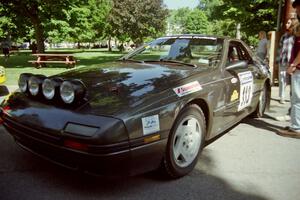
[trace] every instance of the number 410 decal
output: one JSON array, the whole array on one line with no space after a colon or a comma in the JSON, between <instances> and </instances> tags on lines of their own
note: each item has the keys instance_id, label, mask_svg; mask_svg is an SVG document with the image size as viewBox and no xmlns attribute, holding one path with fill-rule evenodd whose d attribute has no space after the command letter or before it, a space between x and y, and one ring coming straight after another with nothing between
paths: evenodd
<instances>
[{"instance_id":1,"label":"number 410 decal","mask_svg":"<svg viewBox=\"0 0 300 200\"><path fill-rule=\"evenodd\" d=\"M250 105L252 100L253 94L253 76L251 72L249 71L241 73L238 74L238 75L240 82L240 93L238 111L239 111L245 108Z\"/></svg>"}]
</instances>

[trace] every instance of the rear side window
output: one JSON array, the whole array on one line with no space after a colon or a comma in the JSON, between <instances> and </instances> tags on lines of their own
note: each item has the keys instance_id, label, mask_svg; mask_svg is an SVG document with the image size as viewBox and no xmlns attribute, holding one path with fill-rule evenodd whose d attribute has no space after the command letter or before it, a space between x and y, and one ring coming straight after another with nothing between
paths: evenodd
<instances>
[{"instance_id":1,"label":"rear side window","mask_svg":"<svg viewBox=\"0 0 300 200\"><path fill-rule=\"evenodd\" d=\"M230 42L227 58L227 63L230 63L238 61L252 61L252 59L245 47L240 43L238 42Z\"/></svg>"}]
</instances>

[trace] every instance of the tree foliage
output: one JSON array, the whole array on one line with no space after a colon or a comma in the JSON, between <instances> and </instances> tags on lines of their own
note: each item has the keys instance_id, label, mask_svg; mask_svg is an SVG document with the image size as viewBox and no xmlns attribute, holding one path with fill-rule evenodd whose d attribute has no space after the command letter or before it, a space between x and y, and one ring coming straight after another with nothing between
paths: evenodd
<instances>
[{"instance_id":1,"label":"tree foliage","mask_svg":"<svg viewBox=\"0 0 300 200\"><path fill-rule=\"evenodd\" d=\"M44 41L46 40L51 43L57 43L65 41L78 43L101 41L103 37L112 38L116 38L122 43L131 40L136 44L140 44L145 40L165 34L167 22L169 34L192 33L222 35L234 37L236 30L236 25L240 22L243 39L247 41L252 41L260 30L270 31L275 29L278 1L266 0L247 0L243 1L239 0L199 0L199 6L194 9L184 8L170 11L170 15L162 0L66 0L1 0L0 9L0 38L5 38L9 36L15 40L20 39L30 39L34 36L37 43L39 52L44 52Z\"/></svg>"},{"instance_id":2,"label":"tree foliage","mask_svg":"<svg viewBox=\"0 0 300 200\"><path fill-rule=\"evenodd\" d=\"M236 24L241 23L241 29L242 35L244 35L243 39L247 40L255 35L262 30L266 31L275 30L276 26L276 21L278 5L278 1L268 0L255 0L257 1L250 0L246 0L242 1L238 0L224 0L219 2L219 6L217 3L212 9L212 15L215 19L220 20L228 20L232 21Z\"/></svg>"},{"instance_id":3,"label":"tree foliage","mask_svg":"<svg viewBox=\"0 0 300 200\"><path fill-rule=\"evenodd\" d=\"M203 11L197 8L193 9L192 9L185 7L186 8L182 8L175 10L173 10L170 15L168 22L169 22L169 28L171 29L171 33L169 34L203 34L208 33L208 25L209 25L207 16L206 15Z\"/></svg>"},{"instance_id":4,"label":"tree foliage","mask_svg":"<svg viewBox=\"0 0 300 200\"><path fill-rule=\"evenodd\" d=\"M70 10L66 12L67 17L67 21L70 27L69 34L69 40L76 42L90 42L94 41L103 36L105 27L107 22L106 19L111 8L112 4L110 0L88 0L87 4L83 5L76 5L72 6Z\"/></svg>"},{"instance_id":5,"label":"tree foliage","mask_svg":"<svg viewBox=\"0 0 300 200\"><path fill-rule=\"evenodd\" d=\"M113 2L113 7L108 18L109 26L107 31L109 35L116 37L121 40L128 37L132 40L137 44L141 44L145 38L151 36L155 37L161 32L165 31L166 25L166 18L168 14L166 7L164 5L162 0L125 0L121 1L115 0Z\"/></svg>"},{"instance_id":6,"label":"tree foliage","mask_svg":"<svg viewBox=\"0 0 300 200\"><path fill-rule=\"evenodd\" d=\"M6 16L0 18L0 26L7 29L6 34L11 35L15 29L20 30L27 30L23 35L29 34L29 29L33 29L39 52L44 52L44 41L47 39L53 42L71 41L82 42L89 42L103 34L105 19L110 9L111 1L109 0L63 0L65 1L57 0L4 0L0 7L1 16Z\"/></svg>"},{"instance_id":7,"label":"tree foliage","mask_svg":"<svg viewBox=\"0 0 300 200\"><path fill-rule=\"evenodd\" d=\"M207 17L204 12L197 8L195 8L189 13L185 23L184 24L184 30L186 33L195 34L205 34L207 33L208 21Z\"/></svg>"},{"instance_id":8,"label":"tree foliage","mask_svg":"<svg viewBox=\"0 0 300 200\"><path fill-rule=\"evenodd\" d=\"M3 0L2 5L7 11L12 19L14 14L16 17L16 24L20 25L22 23L26 22L26 25L34 29L35 36L37 43L38 51L43 52L45 47L44 46L44 42L47 36L47 32L45 28L53 19L60 19L65 17L63 10L68 10L72 4L80 2L84 3L84 1L70 0L66 0L62 1L58 0Z\"/></svg>"}]
</instances>

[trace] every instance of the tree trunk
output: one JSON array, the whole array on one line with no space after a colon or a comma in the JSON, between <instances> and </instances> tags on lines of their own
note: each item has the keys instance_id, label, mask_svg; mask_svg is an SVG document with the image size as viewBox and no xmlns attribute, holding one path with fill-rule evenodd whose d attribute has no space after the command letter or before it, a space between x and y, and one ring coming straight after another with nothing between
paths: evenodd
<instances>
[{"instance_id":1,"label":"tree trunk","mask_svg":"<svg viewBox=\"0 0 300 200\"><path fill-rule=\"evenodd\" d=\"M108 41L108 51L111 52L112 51L111 42L111 36L109 36Z\"/></svg>"},{"instance_id":2,"label":"tree trunk","mask_svg":"<svg viewBox=\"0 0 300 200\"><path fill-rule=\"evenodd\" d=\"M44 30L41 24L41 23L37 24L34 24L35 34L35 36L37 44L37 52L39 53L43 53L45 52L44 37Z\"/></svg>"},{"instance_id":3,"label":"tree trunk","mask_svg":"<svg viewBox=\"0 0 300 200\"><path fill-rule=\"evenodd\" d=\"M34 28L36 41L37 45L37 49L38 53L44 53L45 49L44 40L45 40L44 33L44 28L41 21L39 17L39 12L37 3L28 8L24 3L23 5L24 11L30 19L32 23Z\"/></svg>"}]
</instances>

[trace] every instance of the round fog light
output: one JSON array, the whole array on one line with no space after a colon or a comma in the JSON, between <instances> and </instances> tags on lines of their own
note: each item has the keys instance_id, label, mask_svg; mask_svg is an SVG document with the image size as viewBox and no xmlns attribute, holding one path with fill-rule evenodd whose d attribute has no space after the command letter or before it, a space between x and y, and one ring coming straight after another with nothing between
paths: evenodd
<instances>
[{"instance_id":1,"label":"round fog light","mask_svg":"<svg viewBox=\"0 0 300 200\"><path fill-rule=\"evenodd\" d=\"M48 100L52 100L55 96L59 95L59 90L61 83L62 85L63 79L58 77L56 77L49 79L45 79L42 85L42 89L44 97Z\"/></svg>"},{"instance_id":2,"label":"round fog light","mask_svg":"<svg viewBox=\"0 0 300 200\"><path fill-rule=\"evenodd\" d=\"M44 79L45 79L45 76L41 75L35 75L30 77L28 82L30 94L33 96L37 96L39 94L40 90L42 84Z\"/></svg>"},{"instance_id":3,"label":"round fog light","mask_svg":"<svg viewBox=\"0 0 300 200\"><path fill-rule=\"evenodd\" d=\"M28 82L29 78L33 75L29 73L22 73L19 78L18 83L18 84L20 91L24 93L27 92L28 88Z\"/></svg>"},{"instance_id":4,"label":"round fog light","mask_svg":"<svg viewBox=\"0 0 300 200\"><path fill-rule=\"evenodd\" d=\"M60 91L61 99L67 104L71 104L75 102L80 102L85 96L86 92L86 88L82 81L75 79L76 80L64 81L60 87Z\"/></svg>"},{"instance_id":5,"label":"round fog light","mask_svg":"<svg viewBox=\"0 0 300 200\"><path fill-rule=\"evenodd\" d=\"M44 97L49 100L53 99L53 98L55 94L55 88L53 82L49 79L45 79L42 85L42 89Z\"/></svg>"},{"instance_id":6,"label":"round fog light","mask_svg":"<svg viewBox=\"0 0 300 200\"><path fill-rule=\"evenodd\" d=\"M69 81L64 81L60 87L60 94L62 99L66 104L70 104L74 102L75 96L75 91L71 82Z\"/></svg>"}]
</instances>

